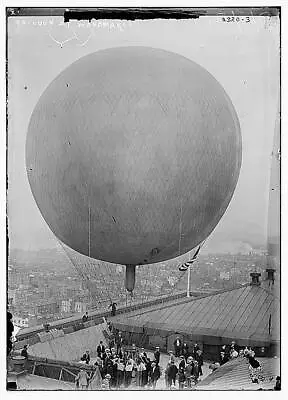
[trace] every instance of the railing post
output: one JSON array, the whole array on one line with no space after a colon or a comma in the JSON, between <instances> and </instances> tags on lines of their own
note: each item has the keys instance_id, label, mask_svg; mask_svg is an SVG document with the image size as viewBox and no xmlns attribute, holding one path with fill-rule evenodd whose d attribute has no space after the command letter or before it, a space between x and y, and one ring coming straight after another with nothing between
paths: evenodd
<instances>
[{"instance_id":1,"label":"railing post","mask_svg":"<svg viewBox=\"0 0 288 400\"><path fill-rule=\"evenodd\" d=\"M36 374L35 373L36 365L36 361L34 361L33 370L32 371L32 375Z\"/></svg>"}]
</instances>

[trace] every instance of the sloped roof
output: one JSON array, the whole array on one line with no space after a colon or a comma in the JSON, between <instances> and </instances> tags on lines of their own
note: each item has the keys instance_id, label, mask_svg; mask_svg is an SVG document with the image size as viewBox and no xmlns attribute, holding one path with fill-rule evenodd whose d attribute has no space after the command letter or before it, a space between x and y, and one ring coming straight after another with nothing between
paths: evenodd
<instances>
[{"instance_id":1,"label":"sloped roof","mask_svg":"<svg viewBox=\"0 0 288 400\"><path fill-rule=\"evenodd\" d=\"M263 341L279 340L279 299L275 297L273 292L263 285L257 286L246 285L236 289L224 291L199 298L182 300L177 304L168 305L160 307L153 307L143 310L138 310L116 318L116 321L130 326L132 325L145 327L149 328L170 330L180 332L187 332L197 335L217 336L227 338L258 340Z\"/></svg>"},{"instance_id":2,"label":"sloped roof","mask_svg":"<svg viewBox=\"0 0 288 400\"><path fill-rule=\"evenodd\" d=\"M53 379L35 375L28 374L24 374L17 377L17 384L18 390L71 390L75 390L75 386L73 383L61 381Z\"/></svg>"},{"instance_id":3,"label":"sloped roof","mask_svg":"<svg viewBox=\"0 0 288 400\"><path fill-rule=\"evenodd\" d=\"M96 352L97 346L101 340L106 344L106 340L103 334L103 330L106 328L106 324L100 324L95 326L94 326L61 336L50 339L30 346L29 347L28 351L30 355L38 357L43 357L55 360L70 361L79 360L85 351L89 348L91 355Z\"/></svg>"},{"instance_id":4,"label":"sloped roof","mask_svg":"<svg viewBox=\"0 0 288 400\"><path fill-rule=\"evenodd\" d=\"M258 384L252 383L249 376L248 363L245 358L236 358L220 367L197 385L197 389L202 390L258 390L260 387L264 389L270 389L274 387L275 383L275 377L280 374L280 362L279 358L257 358L262 367L262 371L265 381Z\"/></svg>"}]
</instances>

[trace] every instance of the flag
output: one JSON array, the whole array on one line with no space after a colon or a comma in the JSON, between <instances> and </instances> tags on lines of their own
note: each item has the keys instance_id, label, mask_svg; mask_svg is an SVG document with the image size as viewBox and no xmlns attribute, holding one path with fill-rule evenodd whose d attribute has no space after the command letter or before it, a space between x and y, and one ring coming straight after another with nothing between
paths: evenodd
<instances>
[{"instance_id":1,"label":"flag","mask_svg":"<svg viewBox=\"0 0 288 400\"><path fill-rule=\"evenodd\" d=\"M191 259L192 260L190 260L183 264L179 267L179 271L186 271L189 267L191 265L197 260L198 256L201 246L200 244L198 248L196 251Z\"/></svg>"}]
</instances>

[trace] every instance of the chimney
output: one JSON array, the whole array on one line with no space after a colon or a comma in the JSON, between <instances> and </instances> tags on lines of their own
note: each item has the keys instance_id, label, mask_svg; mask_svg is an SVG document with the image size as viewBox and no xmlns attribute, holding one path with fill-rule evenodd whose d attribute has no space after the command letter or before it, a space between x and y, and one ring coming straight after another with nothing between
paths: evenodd
<instances>
[{"instance_id":1,"label":"chimney","mask_svg":"<svg viewBox=\"0 0 288 400\"><path fill-rule=\"evenodd\" d=\"M25 357L20 355L14 355L16 356L12 356L11 359L12 371L16 373L21 373L25 371L25 367L26 361Z\"/></svg>"},{"instance_id":2,"label":"chimney","mask_svg":"<svg viewBox=\"0 0 288 400\"><path fill-rule=\"evenodd\" d=\"M275 274L275 269L271 268L266 268L267 278L267 280L273 284L274 284L275 279L274 272Z\"/></svg>"},{"instance_id":3,"label":"chimney","mask_svg":"<svg viewBox=\"0 0 288 400\"><path fill-rule=\"evenodd\" d=\"M250 273L251 278L251 282L250 285L255 286L260 286L260 282L259 279L261 275L262 274L257 272L254 272Z\"/></svg>"}]
</instances>

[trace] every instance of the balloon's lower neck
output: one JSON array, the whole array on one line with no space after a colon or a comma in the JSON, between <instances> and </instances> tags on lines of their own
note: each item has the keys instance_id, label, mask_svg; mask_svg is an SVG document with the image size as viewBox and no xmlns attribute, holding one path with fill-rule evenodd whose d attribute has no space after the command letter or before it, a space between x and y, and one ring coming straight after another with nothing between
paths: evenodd
<instances>
[{"instance_id":1,"label":"balloon's lower neck","mask_svg":"<svg viewBox=\"0 0 288 400\"><path fill-rule=\"evenodd\" d=\"M127 291L131 293L133 292L135 285L135 273L136 265L132 264L128 264L126 265L125 280L125 286Z\"/></svg>"}]
</instances>

